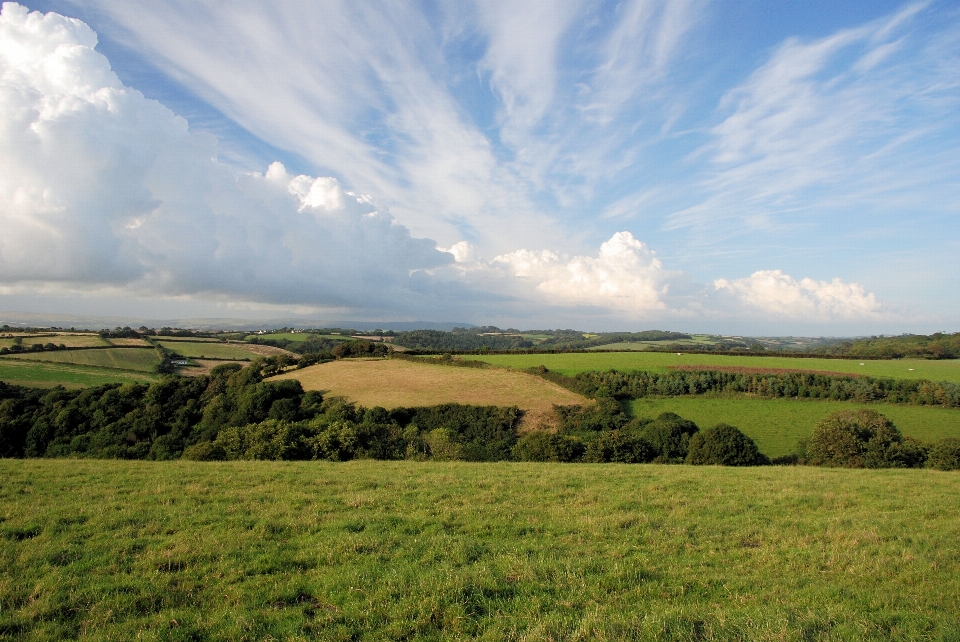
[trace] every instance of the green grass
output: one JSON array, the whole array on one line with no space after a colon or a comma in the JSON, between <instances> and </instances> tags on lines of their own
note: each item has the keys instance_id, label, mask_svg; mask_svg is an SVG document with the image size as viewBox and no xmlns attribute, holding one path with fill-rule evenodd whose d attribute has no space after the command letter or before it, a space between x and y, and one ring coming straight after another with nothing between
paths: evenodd
<instances>
[{"instance_id":1,"label":"green grass","mask_svg":"<svg viewBox=\"0 0 960 642\"><path fill-rule=\"evenodd\" d=\"M764 454L773 457L793 452L798 440L811 434L817 422L828 414L841 410L864 407L873 409L888 417L903 434L929 442L948 437L960 437L960 410L948 408L882 404L863 404L835 401L778 399L761 399L727 396L685 396L666 398L645 398L627 402L630 415L640 417L655 417L663 412L673 412L696 423L701 429L724 423L736 426L753 439Z\"/></svg>"},{"instance_id":2,"label":"green grass","mask_svg":"<svg viewBox=\"0 0 960 642\"><path fill-rule=\"evenodd\" d=\"M23 346L28 347L35 344L43 344L52 343L56 345L64 344L68 347L105 347L112 344L93 333L87 333L85 334L51 334L31 336L21 335L21 341ZM4 338L0 338L0 347L10 347L15 343L15 338L8 337Z\"/></svg>"},{"instance_id":3,"label":"green grass","mask_svg":"<svg viewBox=\"0 0 960 642\"><path fill-rule=\"evenodd\" d=\"M0 460L0 638L25 641L76 638L106 640L287 640L549 640L956 640L960 633L960 552L956 545L960 474L929 471L862 471L804 468L731 469L658 466L377 462L325 463L240 462L228 463Z\"/></svg>"},{"instance_id":4,"label":"green grass","mask_svg":"<svg viewBox=\"0 0 960 642\"><path fill-rule=\"evenodd\" d=\"M294 343L302 343L311 337L315 337L334 340L351 340L352 336L346 335L318 334L305 333L271 333L273 334L253 335L247 335L248 340L256 338L264 340L276 340L281 339L288 340Z\"/></svg>"},{"instance_id":5,"label":"green grass","mask_svg":"<svg viewBox=\"0 0 960 642\"><path fill-rule=\"evenodd\" d=\"M945 360L937 361L912 359L892 360L868 360L864 361L841 359L684 354L655 352L622 352L618 353L581 353L494 355L470 356L465 358L482 360L493 364L521 369L543 365L549 369L569 375L592 370L635 370L666 371L670 366L693 365L814 370L860 374L878 377L888 377L906 379L924 379L960 383L960 360Z\"/></svg>"},{"instance_id":6,"label":"green grass","mask_svg":"<svg viewBox=\"0 0 960 642\"><path fill-rule=\"evenodd\" d=\"M62 350L46 352L28 353L4 356L0 359L19 360L92 366L102 368L111 368L144 372L154 372L159 360L157 352L152 348L107 348L103 349L73 350Z\"/></svg>"},{"instance_id":7,"label":"green grass","mask_svg":"<svg viewBox=\"0 0 960 642\"><path fill-rule=\"evenodd\" d=\"M213 342L214 343L160 341L160 345L183 356L193 358L234 359L252 359L259 356L241 345Z\"/></svg>"},{"instance_id":8,"label":"green grass","mask_svg":"<svg viewBox=\"0 0 960 642\"><path fill-rule=\"evenodd\" d=\"M60 385L69 388L98 386L110 383L147 383L157 380L156 376L151 374L48 362L41 362L0 358L0 381L22 386L47 388Z\"/></svg>"}]
</instances>

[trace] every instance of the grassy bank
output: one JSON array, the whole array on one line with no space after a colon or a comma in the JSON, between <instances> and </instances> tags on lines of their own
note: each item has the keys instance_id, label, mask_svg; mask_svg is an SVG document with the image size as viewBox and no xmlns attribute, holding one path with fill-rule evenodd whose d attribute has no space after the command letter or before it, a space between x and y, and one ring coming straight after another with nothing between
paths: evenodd
<instances>
[{"instance_id":1,"label":"grassy bank","mask_svg":"<svg viewBox=\"0 0 960 642\"><path fill-rule=\"evenodd\" d=\"M464 357L503 366L523 369L542 365L554 371L571 376L586 371L601 371L613 369L624 371L633 370L664 371L677 366L708 366L804 370L854 374L901 379L923 379L960 383L960 360L934 360L912 359L890 360L863 360L721 355L650 352L615 352L603 353L524 354L510 355L483 355Z\"/></svg>"},{"instance_id":2,"label":"grassy bank","mask_svg":"<svg viewBox=\"0 0 960 642\"><path fill-rule=\"evenodd\" d=\"M454 639L472 636L490 640L737 639L781 640L898 639L956 640L960 633L960 554L956 546L960 475L927 471L862 471L797 468L728 469L654 466L351 462L347 464L242 462L226 464L0 460L0 638L26 640L67 638L110 639Z\"/></svg>"},{"instance_id":3,"label":"grassy bank","mask_svg":"<svg viewBox=\"0 0 960 642\"><path fill-rule=\"evenodd\" d=\"M863 407L875 410L892 420L904 435L931 442L947 437L960 437L960 409L948 408L883 404L861 404L850 402L821 400L759 399L742 396L684 396L665 398L645 398L626 402L631 416L654 418L663 412L673 412L693 421L702 429L721 423L726 423L736 426L753 439L764 454L774 457L794 452L797 440L810 436L817 422L833 412Z\"/></svg>"}]
</instances>

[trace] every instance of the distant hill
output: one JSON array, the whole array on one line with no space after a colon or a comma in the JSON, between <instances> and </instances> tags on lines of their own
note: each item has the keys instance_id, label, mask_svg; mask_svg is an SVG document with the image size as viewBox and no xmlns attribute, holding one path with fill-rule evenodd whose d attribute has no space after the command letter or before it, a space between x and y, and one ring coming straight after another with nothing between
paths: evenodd
<instances>
[{"instance_id":1,"label":"distant hill","mask_svg":"<svg viewBox=\"0 0 960 642\"><path fill-rule=\"evenodd\" d=\"M874 337L850 340L823 347L816 351L824 354L880 358L902 358L906 357L936 359L951 359L960 358L960 333L937 333L930 335L912 335L908 334L894 337Z\"/></svg>"}]
</instances>

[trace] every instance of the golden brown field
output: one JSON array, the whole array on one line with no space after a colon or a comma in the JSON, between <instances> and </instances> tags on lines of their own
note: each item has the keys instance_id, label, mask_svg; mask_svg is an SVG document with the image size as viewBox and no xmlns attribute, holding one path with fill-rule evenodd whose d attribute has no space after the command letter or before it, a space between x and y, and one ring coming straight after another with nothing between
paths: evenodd
<instances>
[{"instance_id":1,"label":"golden brown field","mask_svg":"<svg viewBox=\"0 0 960 642\"><path fill-rule=\"evenodd\" d=\"M342 396L368 407L426 406L447 403L482 405L516 406L526 411L523 429L551 426L554 422L553 405L589 404L586 398L533 375L497 369L477 369L415 363L398 360L371 360L349 359L321 364L279 375L276 379L298 379L306 390L318 390L330 395Z\"/></svg>"}]
</instances>

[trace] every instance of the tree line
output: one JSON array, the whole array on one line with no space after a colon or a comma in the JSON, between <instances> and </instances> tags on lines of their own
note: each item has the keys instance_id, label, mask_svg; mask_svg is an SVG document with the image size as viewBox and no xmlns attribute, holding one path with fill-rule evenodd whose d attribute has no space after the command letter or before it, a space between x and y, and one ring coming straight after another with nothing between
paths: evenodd
<instances>
[{"instance_id":1,"label":"tree line","mask_svg":"<svg viewBox=\"0 0 960 642\"><path fill-rule=\"evenodd\" d=\"M528 371L590 398L610 397L617 399L634 399L650 396L670 396L703 394L711 392L746 393L768 398L802 398L859 402L882 401L890 403L960 407L960 385L949 382L933 382L928 380L898 379L802 373L755 374L706 370L686 371L676 370L663 373L644 371L623 372L615 370L579 373L571 377L539 367Z\"/></svg>"},{"instance_id":2,"label":"tree line","mask_svg":"<svg viewBox=\"0 0 960 642\"><path fill-rule=\"evenodd\" d=\"M937 359L960 359L960 333L936 333L931 335L903 335L895 337L875 337L852 340L822 347L816 351L829 355L841 355L862 358L914 358Z\"/></svg>"}]
</instances>

